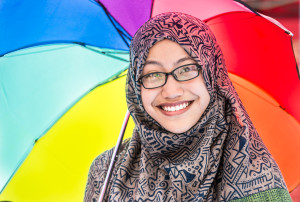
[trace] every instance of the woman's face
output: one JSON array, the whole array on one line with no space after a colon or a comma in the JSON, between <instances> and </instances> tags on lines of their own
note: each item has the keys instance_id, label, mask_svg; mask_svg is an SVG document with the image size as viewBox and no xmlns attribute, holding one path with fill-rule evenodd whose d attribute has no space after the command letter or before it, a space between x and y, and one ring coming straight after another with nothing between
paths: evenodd
<instances>
[{"instance_id":1,"label":"woman's face","mask_svg":"<svg viewBox=\"0 0 300 202\"><path fill-rule=\"evenodd\" d=\"M145 89L142 85L141 90L142 103L148 114L167 130L174 133L184 133L197 123L210 102L210 97L201 74L197 77L188 81L176 81L173 76L169 75L166 83L164 86L152 89ZM149 51L142 74L145 75L154 72L170 72L180 66L188 64L197 64L185 51L180 45L172 41L165 39L155 44Z\"/></svg>"}]
</instances>

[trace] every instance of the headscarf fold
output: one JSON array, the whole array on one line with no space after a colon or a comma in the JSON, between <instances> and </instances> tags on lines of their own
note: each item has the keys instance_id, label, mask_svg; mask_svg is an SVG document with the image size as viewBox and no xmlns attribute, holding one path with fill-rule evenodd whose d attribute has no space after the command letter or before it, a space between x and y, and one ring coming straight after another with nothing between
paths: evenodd
<instances>
[{"instance_id":1,"label":"headscarf fold","mask_svg":"<svg viewBox=\"0 0 300 202\"><path fill-rule=\"evenodd\" d=\"M140 28L133 38L130 48L130 66L127 77L126 93L128 107L136 126L130 141L125 141L108 188L106 200L111 201L226 201L242 199L252 199L250 197L278 197L283 197L288 200L290 199L281 173L276 163L259 136L241 102L228 76L223 55L214 35L206 24L195 17L185 14L172 12L161 14L151 19ZM166 39L177 42L202 68L202 73L210 98L210 103L198 122L189 130L180 134L175 134L166 130L145 111L141 97L141 86L138 80L141 75L150 48L160 41ZM99 197L98 196L107 168L101 164L110 157L112 152L106 152L96 159L91 169L86 192L95 194L86 194L86 200Z\"/></svg>"}]
</instances>

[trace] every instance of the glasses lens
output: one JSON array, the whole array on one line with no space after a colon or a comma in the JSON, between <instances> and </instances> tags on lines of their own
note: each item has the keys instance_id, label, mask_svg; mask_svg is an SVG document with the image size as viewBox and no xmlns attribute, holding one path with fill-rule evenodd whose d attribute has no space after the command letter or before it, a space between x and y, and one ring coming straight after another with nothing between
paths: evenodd
<instances>
[{"instance_id":1,"label":"glasses lens","mask_svg":"<svg viewBox=\"0 0 300 202\"><path fill-rule=\"evenodd\" d=\"M198 76L199 75L199 71L197 65L193 64L188 64L190 65L185 65L177 69L176 70L174 73L179 81L182 81L189 80Z\"/></svg>"},{"instance_id":2,"label":"glasses lens","mask_svg":"<svg viewBox=\"0 0 300 202\"><path fill-rule=\"evenodd\" d=\"M142 82L145 88L155 88L160 86L164 84L165 82L165 74L157 72L153 72L155 73L146 74L142 79Z\"/></svg>"}]
</instances>

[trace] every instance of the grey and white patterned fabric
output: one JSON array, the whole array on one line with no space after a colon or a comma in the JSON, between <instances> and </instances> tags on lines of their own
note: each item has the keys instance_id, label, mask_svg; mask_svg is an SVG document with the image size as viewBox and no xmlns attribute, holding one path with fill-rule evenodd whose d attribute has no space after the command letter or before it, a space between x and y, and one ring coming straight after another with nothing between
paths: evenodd
<instances>
[{"instance_id":1,"label":"grey and white patterned fabric","mask_svg":"<svg viewBox=\"0 0 300 202\"><path fill-rule=\"evenodd\" d=\"M130 48L130 67L128 71L126 90L128 108L136 125L131 139L123 143L122 148L106 193L105 200L110 201L228 201L238 199L246 199L250 196L270 190L278 189L288 194L284 196L289 200L289 196L281 173L276 163L259 136L251 121L228 76L223 55L214 35L205 23L190 15L179 13L165 13L152 18L139 29L133 38ZM176 134L167 131L150 116L146 113L141 100L141 85L137 81L140 77L150 48L159 41L167 38L177 43L198 63L202 66L202 74L210 96L210 102L206 110L196 125L184 133ZM103 184L111 156L112 149L99 156L91 166L85 196L85 201L95 201L99 196L100 190Z\"/></svg>"}]
</instances>

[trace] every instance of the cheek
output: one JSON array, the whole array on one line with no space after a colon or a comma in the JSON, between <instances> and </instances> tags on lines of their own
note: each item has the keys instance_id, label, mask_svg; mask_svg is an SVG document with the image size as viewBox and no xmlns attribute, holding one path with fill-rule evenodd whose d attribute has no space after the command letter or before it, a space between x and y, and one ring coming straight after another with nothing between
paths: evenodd
<instances>
[{"instance_id":1,"label":"cheek","mask_svg":"<svg viewBox=\"0 0 300 202\"><path fill-rule=\"evenodd\" d=\"M203 89L202 94L201 100L202 99L201 103L202 105L203 111L206 109L210 102L210 96L208 91L205 87L205 89Z\"/></svg>"},{"instance_id":2,"label":"cheek","mask_svg":"<svg viewBox=\"0 0 300 202\"><path fill-rule=\"evenodd\" d=\"M144 108L149 115L151 113L152 105L154 98L154 96L152 92L150 92L152 91L147 89L141 88L141 93L142 103Z\"/></svg>"},{"instance_id":3,"label":"cheek","mask_svg":"<svg viewBox=\"0 0 300 202\"><path fill-rule=\"evenodd\" d=\"M199 101L201 105L201 108L206 108L210 101L210 96L205 84L203 80L199 79L198 81L191 86L190 85L190 89L191 93L200 98Z\"/></svg>"},{"instance_id":4,"label":"cheek","mask_svg":"<svg viewBox=\"0 0 300 202\"><path fill-rule=\"evenodd\" d=\"M199 88L198 94L203 101L203 102L208 103L209 103L210 99L210 96L208 91L205 85L203 84L200 89Z\"/></svg>"}]
</instances>

